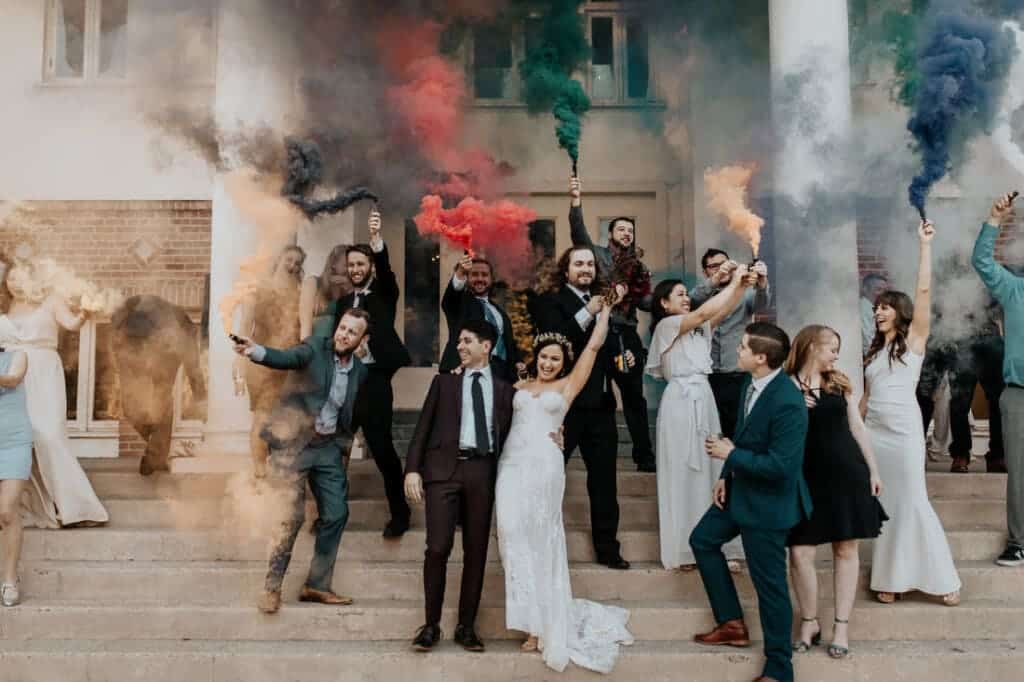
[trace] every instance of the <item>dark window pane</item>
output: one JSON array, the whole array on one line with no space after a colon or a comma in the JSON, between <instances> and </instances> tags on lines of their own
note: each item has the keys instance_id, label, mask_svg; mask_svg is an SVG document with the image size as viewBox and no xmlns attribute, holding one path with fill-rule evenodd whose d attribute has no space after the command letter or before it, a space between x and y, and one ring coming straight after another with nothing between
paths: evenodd
<instances>
[{"instance_id":1,"label":"dark window pane","mask_svg":"<svg viewBox=\"0 0 1024 682\"><path fill-rule=\"evenodd\" d=\"M83 75L85 33L86 27L86 0L54 0L54 37L53 72L59 77L79 77Z\"/></svg>"},{"instance_id":2,"label":"dark window pane","mask_svg":"<svg viewBox=\"0 0 1024 682\"><path fill-rule=\"evenodd\" d=\"M630 19L627 23L627 93L628 98L647 98L649 83L648 38L645 25L638 19Z\"/></svg>"},{"instance_id":3,"label":"dark window pane","mask_svg":"<svg viewBox=\"0 0 1024 682\"><path fill-rule=\"evenodd\" d=\"M111 338L112 329L109 323L97 324L96 331L93 420L112 420L119 419L122 415L120 384L120 379L117 366L113 353Z\"/></svg>"},{"instance_id":4,"label":"dark window pane","mask_svg":"<svg viewBox=\"0 0 1024 682\"><path fill-rule=\"evenodd\" d=\"M65 390L67 402L66 414L69 421L77 420L77 395L79 371L79 349L80 335L76 332L71 332L61 329L59 333L58 352L64 369L65 381Z\"/></svg>"},{"instance_id":5,"label":"dark window pane","mask_svg":"<svg viewBox=\"0 0 1024 682\"><path fill-rule=\"evenodd\" d=\"M592 60L593 65L614 65L614 52L613 21L612 17L593 17L591 21L592 36L591 36L593 53Z\"/></svg>"},{"instance_id":6,"label":"dark window pane","mask_svg":"<svg viewBox=\"0 0 1024 682\"><path fill-rule=\"evenodd\" d=\"M593 55L591 69L591 94L595 99L604 100L617 99L617 90L615 80L614 53L614 20L609 17L592 17L591 22Z\"/></svg>"},{"instance_id":7,"label":"dark window pane","mask_svg":"<svg viewBox=\"0 0 1024 682\"><path fill-rule=\"evenodd\" d=\"M550 258L555 256L555 221L548 219L540 219L529 224L529 238L533 251L533 255L535 264L544 258Z\"/></svg>"},{"instance_id":8,"label":"dark window pane","mask_svg":"<svg viewBox=\"0 0 1024 682\"><path fill-rule=\"evenodd\" d=\"M543 38L542 32L543 30L543 21L538 18L530 18L525 21L524 31L525 39L525 47L527 54L542 44Z\"/></svg>"},{"instance_id":9,"label":"dark window pane","mask_svg":"<svg viewBox=\"0 0 1024 682\"><path fill-rule=\"evenodd\" d=\"M411 354L413 366L427 367L437 363L440 355L439 343L440 271L440 250L438 242L422 237L412 219L405 222L405 270L404 293L405 344Z\"/></svg>"},{"instance_id":10,"label":"dark window pane","mask_svg":"<svg viewBox=\"0 0 1024 682\"><path fill-rule=\"evenodd\" d=\"M127 19L127 0L101 0L99 67L99 75L122 77L126 75Z\"/></svg>"},{"instance_id":11,"label":"dark window pane","mask_svg":"<svg viewBox=\"0 0 1024 682\"><path fill-rule=\"evenodd\" d=\"M511 41L504 31L488 27L477 27L474 36L474 81L476 98L497 99L508 97L508 88L512 63Z\"/></svg>"},{"instance_id":12,"label":"dark window pane","mask_svg":"<svg viewBox=\"0 0 1024 682\"><path fill-rule=\"evenodd\" d=\"M197 400L193 392L187 373L183 371L181 386L181 417L185 420L206 420L207 416L206 407L206 402ZM205 382L208 386L207 369L207 353L206 342L201 335L201 323L195 322L193 323L197 330L196 335L200 340L200 349L199 360L200 370L204 376Z\"/></svg>"}]
</instances>

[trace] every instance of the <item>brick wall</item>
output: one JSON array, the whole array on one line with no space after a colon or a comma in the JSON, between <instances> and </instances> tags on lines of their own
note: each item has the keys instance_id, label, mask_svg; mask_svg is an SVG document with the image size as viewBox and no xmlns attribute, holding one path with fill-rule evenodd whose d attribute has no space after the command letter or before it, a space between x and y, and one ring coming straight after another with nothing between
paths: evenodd
<instances>
[{"instance_id":1,"label":"brick wall","mask_svg":"<svg viewBox=\"0 0 1024 682\"><path fill-rule=\"evenodd\" d=\"M19 241L30 241L38 254L51 257L100 286L117 288L127 296L143 293L155 294L191 310L201 310L205 283L210 263L211 206L209 201L45 201L26 203L0 227L0 249L9 253Z\"/></svg>"},{"instance_id":2,"label":"brick wall","mask_svg":"<svg viewBox=\"0 0 1024 682\"><path fill-rule=\"evenodd\" d=\"M39 256L51 257L80 276L101 286L118 289L125 295L154 294L186 308L196 317L202 309L206 278L210 268L211 206L210 201L43 201L24 203L0 225L0 250L9 254L20 242L30 242ZM120 455L139 456L143 451L143 442L126 422L120 424Z\"/></svg>"}]
</instances>

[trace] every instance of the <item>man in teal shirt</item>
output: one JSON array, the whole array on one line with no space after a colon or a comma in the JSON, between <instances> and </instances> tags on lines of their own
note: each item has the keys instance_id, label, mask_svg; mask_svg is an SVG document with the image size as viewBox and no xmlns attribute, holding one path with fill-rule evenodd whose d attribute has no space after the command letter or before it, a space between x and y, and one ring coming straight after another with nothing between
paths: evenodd
<instances>
[{"instance_id":1,"label":"man in teal shirt","mask_svg":"<svg viewBox=\"0 0 1024 682\"><path fill-rule=\"evenodd\" d=\"M1012 223L1012 206L1016 193L1004 195L993 205L989 218L983 226L974 248L972 264L995 299L1003 307L1005 347L1003 375L1006 386L1000 400L1007 473L1007 514L1008 536L1006 550L995 560L998 565L1011 567L1024 565L1024 277L1016 276L994 260L995 245L1000 228Z\"/></svg>"}]
</instances>

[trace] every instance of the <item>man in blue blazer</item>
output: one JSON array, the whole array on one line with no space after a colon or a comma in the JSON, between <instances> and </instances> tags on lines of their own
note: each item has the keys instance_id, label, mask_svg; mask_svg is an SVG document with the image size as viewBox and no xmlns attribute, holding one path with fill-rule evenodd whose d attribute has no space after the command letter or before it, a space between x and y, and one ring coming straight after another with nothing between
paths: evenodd
<instances>
[{"instance_id":1,"label":"man in blue blazer","mask_svg":"<svg viewBox=\"0 0 1024 682\"><path fill-rule=\"evenodd\" d=\"M308 576L299 600L332 605L351 605L352 598L337 595L332 590L333 571L342 534L348 519L348 483L342 457L349 450L358 419L357 394L367 375L367 367L353 354L367 334L371 317L364 309L352 309L343 314L332 337L313 335L294 347L285 350L261 347L247 339L237 339L235 350L261 365L280 370L293 370L286 381L279 404L274 409L261 435L269 444L272 482L283 485L286 503L290 509L272 550L264 592L258 603L259 611L276 614L281 604L281 587L296 538L305 518L305 492L307 481L316 501L319 515L315 525L316 537L314 553Z\"/></svg>"},{"instance_id":2,"label":"man in blue blazer","mask_svg":"<svg viewBox=\"0 0 1024 682\"><path fill-rule=\"evenodd\" d=\"M726 438L706 442L707 455L724 461L722 474L713 491L714 503L691 534L690 542L718 625L710 632L695 636L696 643L748 647L750 641L736 589L721 547L739 534L742 540L749 570L758 598L766 659L764 670L754 682L793 682L791 635L792 607L787 583L786 540L790 529L811 513L811 498L802 473L808 418L804 397L782 367L791 346L784 331L772 324L756 323L747 326L738 351L738 366L750 375L743 384L743 400L735 432L735 443Z\"/></svg>"}]
</instances>

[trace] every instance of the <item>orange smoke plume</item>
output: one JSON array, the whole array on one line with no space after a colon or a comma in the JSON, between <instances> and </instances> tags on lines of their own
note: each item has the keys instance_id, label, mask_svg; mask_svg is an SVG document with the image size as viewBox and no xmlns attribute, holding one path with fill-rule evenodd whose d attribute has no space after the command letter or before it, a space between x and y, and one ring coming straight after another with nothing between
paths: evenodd
<instances>
[{"instance_id":1,"label":"orange smoke plume","mask_svg":"<svg viewBox=\"0 0 1024 682\"><path fill-rule=\"evenodd\" d=\"M292 243L305 217L296 207L280 194L281 178L259 176L250 170L242 169L229 174L225 179L225 187L235 207L245 221L257 228L256 251L240 263L238 276L231 292L223 296L217 303L225 333L232 332L233 315L237 306L258 288L259 284L268 277L281 249L287 244Z\"/></svg>"},{"instance_id":2,"label":"orange smoke plume","mask_svg":"<svg viewBox=\"0 0 1024 682\"><path fill-rule=\"evenodd\" d=\"M758 256L761 239L761 230L764 224L764 219L752 212L747 205L749 183L757 168L756 164L726 166L717 170L707 169L704 174L705 192L708 198L708 208L717 215L725 219L727 228L743 238L750 244L755 258Z\"/></svg>"}]
</instances>

